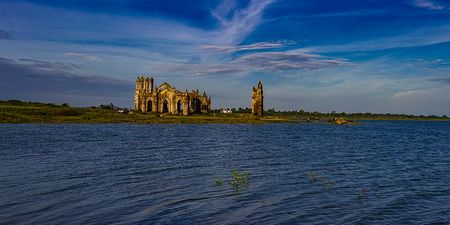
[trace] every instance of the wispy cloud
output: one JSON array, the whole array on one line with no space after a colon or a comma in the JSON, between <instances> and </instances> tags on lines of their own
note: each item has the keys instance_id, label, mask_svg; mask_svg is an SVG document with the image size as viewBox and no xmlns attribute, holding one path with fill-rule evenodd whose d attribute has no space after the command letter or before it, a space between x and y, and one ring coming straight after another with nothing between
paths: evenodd
<instances>
[{"instance_id":1,"label":"wispy cloud","mask_svg":"<svg viewBox=\"0 0 450 225\"><path fill-rule=\"evenodd\" d=\"M313 54L309 54L298 52L260 52L246 55L236 60L235 63L242 64L253 68L260 71L271 72L276 72L288 70L296 70L300 69L307 70L316 69L336 65L342 65L348 63L342 59L329 58L318 55Z\"/></svg>"},{"instance_id":2,"label":"wispy cloud","mask_svg":"<svg viewBox=\"0 0 450 225\"><path fill-rule=\"evenodd\" d=\"M414 47L430 45L447 42L450 42L450 26L445 25L442 26L419 28L411 32L395 36L385 37L364 41L350 43L346 44L330 45L312 46L300 49L300 51L313 52L323 53L324 52L340 52L363 51L367 51L389 49L395 48Z\"/></svg>"},{"instance_id":3,"label":"wispy cloud","mask_svg":"<svg viewBox=\"0 0 450 225\"><path fill-rule=\"evenodd\" d=\"M274 2L276 0L253 0L249 3L247 8L243 9L238 9L230 7L236 5L235 1L230 1L224 0L212 13L215 17L221 24L221 28L218 33L217 40L219 44L228 45L235 45L242 41L246 37L261 23L263 13L267 6ZM232 14L231 18L229 18L229 14Z\"/></svg>"},{"instance_id":4,"label":"wispy cloud","mask_svg":"<svg viewBox=\"0 0 450 225\"><path fill-rule=\"evenodd\" d=\"M391 97L387 103L391 105L391 110L390 111L398 113L409 113L418 115L422 114L427 115L442 115L444 114L449 115L449 107L450 101L448 97L448 94L450 90L450 86L441 86L443 87L436 88L418 89L407 91L402 91L395 94Z\"/></svg>"},{"instance_id":5,"label":"wispy cloud","mask_svg":"<svg viewBox=\"0 0 450 225\"><path fill-rule=\"evenodd\" d=\"M427 92L429 91L420 89L421 90L413 90L401 91L396 93L389 98L392 100L407 98L412 98L425 95L429 93Z\"/></svg>"},{"instance_id":6,"label":"wispy cloud","mask_svg":"<svg viewBox=\"0 0 450 225\"><path fill-rule=\"evenodd\" d=\"M24 63L20 65L28 66L31 68L35 69L51 71L60 71L58 72L65 71L69 71L80 67L79 65L71 63L53 62L49 62L45 61L30 59L23 58L19 59L19 61Z\"/></svg>"},{"instance_id":7,"label":"wispy cloud","mask_svg":"<svg viewBox=\"0 0 450 225\"><path fill-rule=\"evenodd\" d=\"M14 40L15 38L14 34L11 32L10 32L3 30L0 29L0 40Z\"/></svg>"},{"instance_id":8,"label":"wispy cloud","mask_svg":"<svg viewBox=\"0 0 450 225\"><path fill-rule=\"evenodd\" d=\"M450 60L448 60L439 58L432 61L432 63L436 65L438 65L445 66L450 65Z\"/></svg>"},{"instance_id":9,"label":"wispy cloud","mask_svg":"<svg viewBox=\"0 0 450 225\"><path fill-rule=\"evenodd\" d=\"M17 24L23 27L31 27L29 23L37 15L41 15L50 10L56 15L65 15L61 20L43 17L42 30L59 30L50 36L45 33L34 32L33 29L25 29L20 33L42 46L51 46L51 48L40 54L40 58L49 61L57 60L54 56L61 54L65 56L85 61L102 61L105 67L112 68L118 67L115 60L120 59L123 64L137 64L135 58L139 57L141 61L148 61L152 68L161 64L171 63L177 66L181 66L185 63L191 63L194 58L196 64L201 63L207 73L218 71L233 71L234 69L225 69L230 63L229 53L257 50L265 50L281 48L290 43L286 42L262 42L244 45L238 45L244 40L263 22L262 18L266 8L276 0L253 0L244 5L232 0L223 0L211 13L219 22L217 27L210 29L189 26L181 21L153 17L149 18L123 16L111 16L89 12L84 12L55 8L48 8L44 6L27 3L16 4L12 3L8 6L17 11ZM134 67L132 71L127 72L127 77L143 69ZM70 51L61 52L60 46L71 45ZM98 54L92 55L87 52L94 47ZM108 26L98 26L98 24L108 24ZM111 70L109 74L117 72Z\"/></svg>"},{"instance_id":10,"label":"wispy cloud","mask_svg":"<svg viewBox=\"0 0 450 225\"><path fill-rule=\"evenodd\" d=\"M82 60L89 61L101 61L101 59L95 56L90 55L81 53L73 52L68 52L64 53L64 56L77 58Z\"/></svg>"},{"instance_id":11,"label":"wispy cloud","mask_svg":"<svg viewBox=\"0 0 450 225\"><path fill-rule=\"evenodd\" d=\"M450 84L450 77L446 77L442 78L432 78L428 79L428 81L439 82L439 83Z\"/></svg>"},{"instance_id":12,"label":"wispy cloud","mask_svg":"<svg viewBox=\"0 0 450 225\"><path fill-rule=\"evenodd\" d=\"M319 55L310 54L295 52L260 52L246 55L240 57L227 63L215 64L170 64L155 66L153 68L163 73L177 73L182 74L205 75L234 74L245 74L253 72L268 72L273 73L296 70L311 70L348 64L347 60L339 58L332 58Z\"/></svg>"},{"instance_id":13,"label":"wispy cloud","mask_svg":"<svg viewBox=\"0 0 450 225\"><path fill-rule=\"evenodd\" d=\"M112 102L116 103L123 98L124 101L120 101L120 104L127 106L131 98L133 85L132 82L100 76L81 76L66 70L61 70L66 68L59 63L22 59L18 61L5 58L0 58L0 97L8 99L17 98L36 101L45 101L69 102L78 105L84 105L91 104L95 105Z\"/></svg>"},{"instance_id":14,"label":"wispy cloud","mask_svg":"<svg viewBox=\"0 0 450 225\"><path fill-rule=\"evenodd\" d=\"M431 0L415 0L414 3L414 4L416 7L428 9L433 10L442 10L447 9L447 7L435 1Z\"/></svg>"},{"instance_id":15,"label":"wispy cloud","mask_svg":"<svg viewBox=\"0 0 450 225\"><path fill-rule=\"evenodd\" d=\"M201 46L202 49L207 51L214 52L221 52L230 53L234 52L243 51L261 50L270 49L281 48L285 46L285 44L280 42L260 42L256 43L247 45L239 45L235 46L229 45L228 46L222 45L205 45Z\"/></svg>"}]
</instances>

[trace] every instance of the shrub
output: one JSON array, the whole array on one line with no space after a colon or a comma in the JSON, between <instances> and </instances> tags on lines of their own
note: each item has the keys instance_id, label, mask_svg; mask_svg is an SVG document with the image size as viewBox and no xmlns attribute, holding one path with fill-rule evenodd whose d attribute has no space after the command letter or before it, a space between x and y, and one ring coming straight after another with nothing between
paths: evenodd
<instances>
[{"instance_id":1,"label":"shrub","mask_svg":"<svg viewBox=\"0 0 450 225\"><path fill-rule=\"evenodd\" d=\"M22 105L27 104L19 100L9 100L6 102L12 105Z\"/></svg>"},{"instance_id":2,"label":"shrub","mask_svg":"<svg viewBox=\"0 0 450 225\"><path fill-rule=\"evenodd\" d=\"M111 105L100 105L100 108L103 109L112 109Z\"/></svg>"},{"instance_id":3,"label":"shrub","mask_svg":"<svg viewBox=\"0 0 450 225\"><path fill-rule=\"evenodd\" d=\"M67 108L69 109L64 109L55 113L56 115L61 116L78 116L83 114L83 112L79 109Z\"/></svg>"}]
</instances>

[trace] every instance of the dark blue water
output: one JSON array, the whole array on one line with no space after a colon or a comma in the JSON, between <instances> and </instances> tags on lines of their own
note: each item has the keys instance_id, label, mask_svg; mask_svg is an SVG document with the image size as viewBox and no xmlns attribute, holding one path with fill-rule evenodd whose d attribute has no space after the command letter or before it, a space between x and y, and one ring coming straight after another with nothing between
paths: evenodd
<instances>
[{"instance_id":1,"label":"dark blue water","mask_svg":"<svg viewBox=\"0 0 450 225\"><path fill-rule=\"evenodd\" d=\"M341 126L313 124L219 125L0 125L0 224L6 224L373 224L413 224L450 223L450 122L366 122L356 126ZM228 184L233 168L250 173L249 186L234 188ZM225 185L215 185L216 178L225 179Z\"/></svg>"}]
</instances>

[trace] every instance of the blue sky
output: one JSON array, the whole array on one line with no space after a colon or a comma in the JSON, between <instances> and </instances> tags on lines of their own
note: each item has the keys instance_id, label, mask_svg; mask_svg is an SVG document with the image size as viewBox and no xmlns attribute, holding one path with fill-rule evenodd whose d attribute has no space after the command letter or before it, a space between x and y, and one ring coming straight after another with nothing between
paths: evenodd
<instances>
[{"instance_id":1,"label":"blue sky","mask_svg":"<svg viewBox=\"0 0 450 225\"><path fill-rule=\"evenodd\" d=\"M140 1L109 1L3 0L0 4L0 98L60 103L65 102L78 106L88 106L112 102L125 107L132 107L136 75L154 76L157 85L167 81L180 90L201 89L213 97L213 108L226 107L250 107L251 88L261 79L264 83L266 108L285 110L368 112L450 115L450 2L446 0L400 0L396 1L378 0L303 0L293 1L283 0L235 1L231 0L197 1Z\"/></svg>"}]
</instances>

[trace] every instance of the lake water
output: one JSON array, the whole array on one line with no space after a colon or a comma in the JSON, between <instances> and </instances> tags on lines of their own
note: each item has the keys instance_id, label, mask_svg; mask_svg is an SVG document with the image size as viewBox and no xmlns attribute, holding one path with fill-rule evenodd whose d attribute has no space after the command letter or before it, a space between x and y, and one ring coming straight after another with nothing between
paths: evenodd
<instances>
[{"instance_id":1,"label":"lake water","mask_svg":"<svg viewBox=\"0 0 450 225\"><path fill-rule=\"evenodd\" d=\"M450 223L450 122L366 121L362 125L342 126L318 124L215 125L139 125L117 124L98 125L46 124L0 125L0 224L409 224ZM248 186L233 188L229 183L232 169L250 173ZM224 179L224 185L215 185L216 178Z\"/></svg>"}]
</instances>

